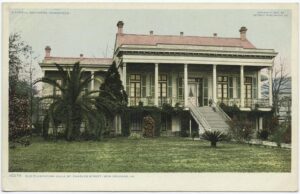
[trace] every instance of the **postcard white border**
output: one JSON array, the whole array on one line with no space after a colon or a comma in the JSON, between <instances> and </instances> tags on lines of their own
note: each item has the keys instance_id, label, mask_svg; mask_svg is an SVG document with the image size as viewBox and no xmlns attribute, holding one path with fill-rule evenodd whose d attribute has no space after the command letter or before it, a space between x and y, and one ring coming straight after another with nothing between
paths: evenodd
<instances>
[{"instance_id":1,"label":"postcard white border","mask_svg":"<svg viewBox=\"0 0 300 194\"><path fill-rule=\"evenodd\" d=\"M293 118L298 118L298 96L299 92L298 87L298 64L299 66L298 55L299 51L298 44L298 3L217 3L219 4L191 3L186 4L180 3L79 3L4 3L2 9L2 54L3 58L2 73L2 186L5 191L294 191L298 190L298 119ZM15 9L17 8L40 8L81 9L202 9L290 9L292 13L292 81L292 158L292 169L291 173L9 173L8 170L8 62L8 49L9 25L8 14L10 9ZM100 176L95 178L89 177L91 175ZM64 179L58 176L66 176ZM126 178L121 176L129 176ZM111 177L104 177L106 175Z\"/></svg>"}]
</instances>

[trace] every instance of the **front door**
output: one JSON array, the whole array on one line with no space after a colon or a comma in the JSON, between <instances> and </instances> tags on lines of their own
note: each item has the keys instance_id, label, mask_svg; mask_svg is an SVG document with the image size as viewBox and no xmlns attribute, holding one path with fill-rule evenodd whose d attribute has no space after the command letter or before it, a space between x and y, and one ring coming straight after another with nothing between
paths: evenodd
<instances>
[{"instance_id":1,"label":"front door","mask_svg":"<svg viewBox=\"0 0 300 194\"><path fill-rule=\"evenodd\" d=\"M195 83L189 83L188 86L188 95L189 103L191 103L195 106L197 106L197 95L198 97L197 92L197 84Z\"/></svg>"},{"instance_id":2,"label":"front door","mask_svg":"<svg viewBox=\"0 0 300 194\"><path fill-rule=\"evenodd\" d=\"M193 105L201 107L202 106L208 106L208 83L207 78L193 78L195 79L190 79L190 83L188 85L188 95L189 103L192 103Z\"/></svg>"}]
</instances>

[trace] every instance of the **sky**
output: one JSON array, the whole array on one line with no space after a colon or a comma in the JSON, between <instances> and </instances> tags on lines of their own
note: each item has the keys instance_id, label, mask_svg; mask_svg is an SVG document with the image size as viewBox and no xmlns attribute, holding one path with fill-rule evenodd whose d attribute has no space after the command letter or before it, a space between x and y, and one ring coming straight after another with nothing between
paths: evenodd
<instances>
[{"instance_id":1,"label":"sky","mask_svg":"<svg viewBox=\"0 0 300 194\"><path fill-rule=\"evenodd\" d=\"M24 40L31 46L38 61L42 60L45 54L44 48L47 44L52 47L51 56L78 57L81 53L88 57L111 57L113 52L115 37L117 30L116 24L121 19L124 23L124 33L139 34L149 34L150 29L154 31L154 34L165 35L178 35L183 30L184 35L207 36L212 36L215 32L220 37L239 37L239 30L241 26L247 26L247 39L254 44L257 48L272 49L279 53L278 57L285 59L287 64L287 71L290 71L291 43L291 12L288 10L187 10L154 10L125 10L81 9L54 10L52 9L34 10L12 10L10 13L10 33L15 32L19 32Z\"/></svg>"}]
</instances>

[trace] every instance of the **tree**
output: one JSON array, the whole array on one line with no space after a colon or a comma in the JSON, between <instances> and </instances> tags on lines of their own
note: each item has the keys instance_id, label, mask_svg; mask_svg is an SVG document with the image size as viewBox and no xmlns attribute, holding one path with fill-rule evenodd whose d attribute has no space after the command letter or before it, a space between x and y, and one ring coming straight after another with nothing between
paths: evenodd
<instances>
[{"instance_id":1,"label":"tree","mask_svg":"<svg viewBox=\"0 0 300 194\"><path fill-rule=\"evenodd\" d=\"M20 71L24 69L28 63L26 62L32 53L32 48L21 39L21 35L17 33L14 33L9 36L9 140L14 141L18 138L30 134L31 132L30 103L31 94L35 91L28 82L20 79Z\"/></svg>"},{"instance_id":2,"label":"tree","mask_svg":"<svg viewBox=\"0 0 300 194\"><path fill-rule=\"evenodd\" d=\"M120 79L120 75L116 66L116 64L114 61L113 63L108 70L103 84L100 86L100 90L102 91L106 91L106 93L100 93L99 97L100 96L103 97L110 98L110 94L109 96L108 93L113 94L114 97L115 95L115 101L121 106L126 106L128 102L127 95L122 84L122 82Z\"/></svg>"},{"instance_id":3,"label":"tree","mask_svg":"<svg viewBox=\"0 0 300 194\"><path fill-rule=\"evenodd\" d=\"M72 70L65 70L62 66L55 64L62 79L62 83L59 83L55 80L45 77L42 78L36 81L46 83L58 89L61 93L61 95L51 95L40 98L41 100L50 99L52 102L49 107L46 115L44 119L44 126L43 133L45 137L47 137L49 124L51 123L55 137L57 135L57 128L61 123L64 127L64 133L65 139L69 141L78 138L80 135L80 127L84 120L87 122L88 126L87 130L97 139L101 138L106 120L106 116L103 111L109 112L107 101L101 97L96 97L91 95L100 91L85 91L89 84L93 79L91 75L84 76L84 72L77 61L73 66ZM98 98L98 101L95 100Z\"/></svg>"},{"instance_id":4,"label":"tree","mask_svg":"<svg viewBox=\"0 0 300 194\"><path fill-rule=\"evenodd\" d=\"M275 65L273 69L272 78L272 90L273 102L274 116L277 116L279 112L280 103L281 99L281 92L290 89L290 77L288 73L286 71L286 66L285 61L280 59L279 65ZM269 83L264 83L263 85L263 89L264 91L268 91L269 89Z\"/></svg>"},{"instance_id":5,"label":"tree","mask_svg":"<svg viewBox=\"0 0 300 194\"><path fill-rule=\"evenodd\" d=\"M113 119L116 117L122 119L122 123L126 123L124 121L124 115L127 105L128 102L127 95L122 84L122 82L120 79L120 75L116 66L116 65L115 61L113 63L108 70L106 74L105 79L103 83L100 87L100 91L106 91L99 94L99 98L98 101L105 99L107 102L113 101L113 103L110 103L110 110L112 110L111 114L107 113L107 115L110 115L109 118L110 123L107 124L112 125ZM111 95L115 97L113 100L111 97ZM123 125L122 128L124 127Z\"/></svg>"}]
</instances>

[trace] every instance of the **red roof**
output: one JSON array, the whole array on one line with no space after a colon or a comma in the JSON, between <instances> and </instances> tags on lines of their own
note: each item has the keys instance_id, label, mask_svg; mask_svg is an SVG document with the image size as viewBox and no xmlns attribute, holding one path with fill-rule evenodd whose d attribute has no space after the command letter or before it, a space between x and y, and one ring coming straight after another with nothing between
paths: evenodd
<instances>
[{"instance_id":1,"label":"red roof","mask_svg":"<svg viewBox=\"0 0 300 194\"><path fill-rule=\"evenodd\" d=\"M73 64L79 61L81 63L79 64L94 65L111 65L113 60L111 59L113 58L89 58L81 57L83 58L77 57L54 57L50 56L52 57L45 57L43 61L43 63L50 63L67 64Z\"/></svg>"},{"instance_id":2,"label":"red roof","mask_svg":"<svg viewBox=\"0 0 300 194\"><path fill-rule=\"evenodd\" d=\"M180 45L186 45L209 46L217 46L232 47L251 48L255 48L255 47L252 43L247 40L242 40L239 38L234 38L212 37L189 36L161 35L147 35L127 34L118 34L117 37L117 42L118 46L123 45L155 45L159 44Z\"/></svg>"}]
</instances>

